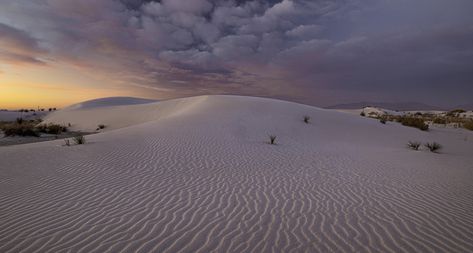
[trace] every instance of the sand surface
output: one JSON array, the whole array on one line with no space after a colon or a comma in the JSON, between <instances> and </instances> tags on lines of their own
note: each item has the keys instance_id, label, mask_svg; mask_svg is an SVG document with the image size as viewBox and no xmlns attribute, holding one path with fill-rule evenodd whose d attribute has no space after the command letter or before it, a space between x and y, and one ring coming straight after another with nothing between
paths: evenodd
<instances>
[{"instance_id":1,"label":"sand surface","mask_svg":"<svg viewBox=\"0 0 473 253\"><path fill-rule=\"evenodd\" d=\"M70 122L74 128L89 130L99 124L107 124L105 132L87 136L87 144L68 147L62 146L63 140L5 147L0 147L0 252L473 252L473 134L462 129L436 129L426 132L389 122L385 126L376 121L354 115L271 99L231 96L202 96L154 103L71 108L48 115L47 121ZM437 141L445 147L440 154L406 149L408 140ZM269 133L277 135L277 145L267 145ZM309 125L302 121L304 114L312 117Z\"/></svg>"}]
</instances>

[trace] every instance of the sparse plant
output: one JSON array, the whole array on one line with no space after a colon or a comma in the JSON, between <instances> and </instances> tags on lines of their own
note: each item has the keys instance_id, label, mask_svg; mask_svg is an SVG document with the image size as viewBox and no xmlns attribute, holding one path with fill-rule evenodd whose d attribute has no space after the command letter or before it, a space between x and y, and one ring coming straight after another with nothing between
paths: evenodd
<instances>
[{"instance_id":1,"label":"sparse plant","mask_svg":"<svg viewBox=\"0 0 473 253\"><path fill-rule=\"evenodd\" d=\"M364 111L363 110L360 114L360 116L365 117L366 115Z\"/></svg>"},{"instance_id":2,"label":"sparse plant","mask_svg":"<svg viewBox=\"0 0 473 253\"><path fill-rule=\"evenodd\" d=\"M429 125L425 124L424 120L420 118L405 116L403 116L398 119L398 120L402 125L407 126L414 127L419 129L423 131L427 131L429 129Z\"/></svg>"},{"instance_id":3,"label":"sparse plant","mask_svg":"<svg viewBox=\"0 0 473 253\"><path fill-rule=\"evenodd\" d=\"M437 117L433 119L433 123L438 124L447 124L447 120L444 118Z\"/></svg>"},{"instance_id":4,"label":"sparse plant","mask_svg":"<svg viewBox=\"0 0 473 253\"><path fill-rule=\"evenodd\" d=\"M86 140L84 136L83 135L79 135L74 137L73 136L73 140L76 145L78 145L85 144Z\"/></svg>"},{"instance_id":5,"label":"sparse plant","mask_svg":"<svg viewBox=\"0 0 473 253\"><path fill-rule=\"evenodd\" d=\"M434 142L430 143L425 143L424 146L430 150L428 151L435 153L443 147L438 143Z\"/></svg>"},{"instance_id":6,"label":"sparse plant","mask_svg":"<svg viewBox=\"0 0 473 253\"><path fill-rule=\"evenodd\" d=\"M275 144L276 135L269 135L270 140L270 144L272 145L276 145Z\"/></svg>"},{"instance_id":7,"label":"sparse plant","mask_svg":"<svg viewBox=\"0 0 473 253\"><path fill-rule=\"evenodd\" d=\"M97 130L97 131L105 128L106 126L103 124L99 124L96 130Z\"/></svg>"},{"instance_id":8,"label":"sparse plant","mask_svg":"<svg viewBox=\"0 0 473 253\"><path fill-rule=\"evenodd\" d=\"M305 116L304 115L303 120L306 124L309 124L310 120L310 117L309 116Z\"/></svg>"},{"instance_id":9,"label":"sparse plant","mask_svg":"<svg viewBox=\"0 0 473 253\"><path fill-rule=\"evenodd\" d=\"M469 120L471 121L468 121L462 124L463 128L467 129L471 131L473 131L473 120Z\"/></svg>"},{"instance_id":10,"label":"sparse plant","mask_svg":"<svg viewBox=\"0 0 473 253\"><path fill-rule=\"evenodd\" d=\"M37 126L38 131L44 133L57 135L67 131L67 127L58 124L54 124L50 123L51 124L45 124Z\"/></svg>"},{"instance_id":11,"label":"sparse plant","mask_svg":"<svg viewBox=\"0 0 473 253\"><path fill-rule=\"evenodd\" d=\"M386 124L387 120L385 117L381 117L379 120L380 123L382 124Z\"/></svg>"},{"instance_id":12,"label":"sparse plant","mask_svg":"<svg viewBox=\"0 0 473 253\"><path fill-rule=\"evenodd\" d=\"M409 141L407 145L410 149L417 150L415 151L419 150L421 143L419 142L413 141Z\"/></svg>"},{"instance_id":13,"label":"sparse plant","mask_svg":"<svg viewBox=\"0 0 473 253\"><path fill-rule=\"evenodd\" d=\"M23 121L21 122L23 123L19 124L17 122L13 123L1 124L0 126L0 130L2 130L5 136L33 136L38 138L39 134L35 128L34 123L34 122Z\"/></svg>"},{"instance_id":14,"label":"sparse plant","mask_svg":"<svg viewBox=\"0 0 473 253\"><path fill-rule=\"evenodd\" d=\"M70 140L68 139L64 139L65 143L65 146L70 146Z\"/></svg>"},{"instance_id":15,"label":"sparse plant","mask_svg":"<svg viewBox=\"0 0 473 253\"><path fill-rule=\"evenodd\" d=\"M20 125L24 122L23 118L19 117L20 118L16 118L16 123Z\"/></svg>"}]
</instances>

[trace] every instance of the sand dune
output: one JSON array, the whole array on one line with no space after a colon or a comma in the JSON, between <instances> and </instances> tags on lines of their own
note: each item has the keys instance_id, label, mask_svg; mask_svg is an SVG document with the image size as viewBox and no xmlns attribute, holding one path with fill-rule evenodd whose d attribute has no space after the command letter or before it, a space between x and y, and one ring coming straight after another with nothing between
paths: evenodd
<instances>
[{"instance_id":1,"label":"sand dune","mask_svg":"<svg viewBox=\"0 0 473 253\"><path fill-rule=\"evenodd\" d=\"M71 123L75 129L90 130L101 124L107 124L106 132L87 136L88 144L68 147L57 141L0 148L0 252L473 252L473 133L460 129L435 129L425 132L388 122L387 126L366 118L278 100L233 96L201 96L196 97L140 104L80 107L72 107L50 114L45 122ZM446 146L441 154L410 150L405 147L408 140L437 141ZM269 134L277 134L276 145L267 144ZM309 125L302 121L303 115L312 117Z\"/></svg>"}]
</instances>

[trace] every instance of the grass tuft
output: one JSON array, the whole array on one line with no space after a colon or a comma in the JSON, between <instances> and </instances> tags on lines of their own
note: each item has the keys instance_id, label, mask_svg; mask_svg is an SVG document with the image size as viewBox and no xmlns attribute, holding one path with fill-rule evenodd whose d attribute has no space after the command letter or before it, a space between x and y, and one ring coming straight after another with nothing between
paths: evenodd
<instances>
[{"instance_id":1,"label":"grass tuft","mask_svg":"<svg viewBox=\"0 0 473 253\"><path fill-rule=\"evenodd\" d=\"M410 141L409 141L407 145L410 149L418 151L416 150L419 150L421 144L420 142Z\"/></svg>"},{"instance_id":2,"label":"grass tuft","mask_svg":"<svg viewBox=\"0 0 473 253\"><path fill-rule=\"evenodd\" d=\"M425 143L424 146L430 150L428 151L435 153L443 147L438 143L434 142L430 143Z\"/></svg>"},{"instance_id":3,"label":"grass tuft","mask_svg":"<svg viewBox=\"0 0 473 253\"><path fill-rule=\"evenodd\" d=\"M269 136L270 140L270 144L272 145L276 145L275 144L276 135L271 135Z\"/></svg>"},{"instance_id":4,"label":"grass tuft","mask_svg":"<svg viewBox=\"0 0 473 253\"><path fill-rule=\"evenodd\" d=\"M97 128L97 131L105 128L106 126L103 124L99 124Z\"/></svg>"},{"instance_id":5,"label":"grass tuft","mask_svg":"<svg viewBox=\"0 0 473 253\"><path fill-rule=\"evenodd\" d=\"M307 124L309 124L311 118L308 116L304 116L303 119L303 121Z\"/></svg>"},{"instance_id":6,"label":"grass tuft","mask_svg":"<svg viewBox=\"0 0 473 253\"><path fill-rule=\"evenodd\" d=\"M79 135L74 137L73 136L73 140L76 145L81 145L86 143L86 140L84 136L83 135Z\"/></svg>"}]
</instances>

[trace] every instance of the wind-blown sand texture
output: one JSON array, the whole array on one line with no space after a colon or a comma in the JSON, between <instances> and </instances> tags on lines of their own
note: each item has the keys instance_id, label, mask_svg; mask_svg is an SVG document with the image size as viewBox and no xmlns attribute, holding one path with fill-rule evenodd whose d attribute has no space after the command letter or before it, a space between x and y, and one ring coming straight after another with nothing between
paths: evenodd
<instances>
[{"instance_id":1,"label":"wind-blown sand texture","mask_svg":"<svg viewBox=\"0 0 473 253\"><path fill-rule=\"evenodd\" d=\"M49 115L45 122L70 122L75 129L91 130L99 124L107 124L106 132L87 136L87 144L67 147L60 141L0 147L0 252L473 252L473 134L462 129L436 129L426 132L389 122L385 126L375 120L299 104L269 99L233 96L201 96L196 97L141 104L91 107L72 107ZM408 140L437 141L445 146L440 154L406 149ZM267 145L269 133L277 135L276 145ZM311 116L310 125L303 122L303 115Z\"/></svg>"}]
</instances>

